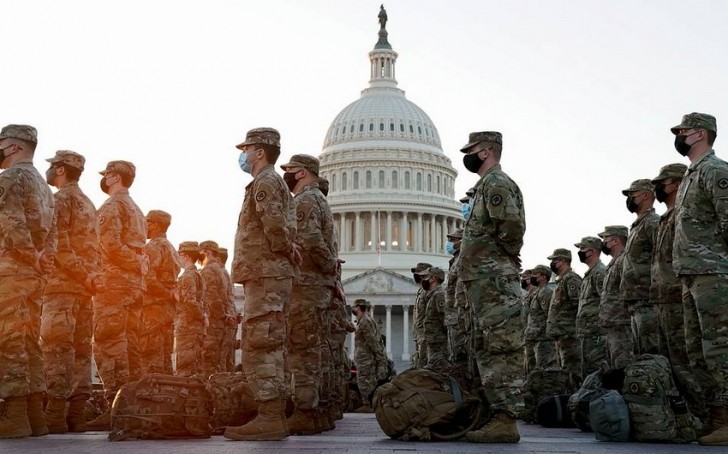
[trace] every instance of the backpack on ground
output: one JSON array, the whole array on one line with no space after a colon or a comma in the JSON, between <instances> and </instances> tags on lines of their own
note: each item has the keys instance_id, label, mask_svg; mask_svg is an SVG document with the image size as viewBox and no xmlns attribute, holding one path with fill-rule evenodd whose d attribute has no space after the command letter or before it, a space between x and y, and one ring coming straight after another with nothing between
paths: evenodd
<instances>
[{"instance_id":1,"label":"backpack on ground","mask_svg":"<svg viewBox=\"0 0 728 454\"><path fill-rule=\"evenodd\" d=\"M374 393L373 404L377 420L382 430L391 438L406 441L453 440L462 437L467 431L471 430L481 421L482 405L478 397L466 391L455 378L429 370L412 368L405 371L393 378L391 382L384 384Z\"/></svg>"},{"instance_id":2,"label":"backpack on ground","mask_svg":"<svg viewBox=\"0 0 728 454\"><path fill-rule=\"evenodd\" d=\"M213 407L213 413L210 419L210 423L215 433L222 433L226 427L243 425L252 420L257 414L258 405L251 389L244 374L240 372L219 372L211 375L207 383L207 389L211 395Z\"/></svg>"},{"instance_id":3,"label":"backpack on ground","mask_svg":"<svg viewBox=\"0 0 728 454\"><path fill-rule=\"evenodd\" d=\"M622 396L615 390L609 390L603 395L591 401L589 411L590 425L596 436L596 439L602 441L611 441L624 442L629 441L630 435L630 414L627 404Z\"/></svg>"},{"instance_id":4,"label":"backpack on ground","mask_svg":"<svg viewBox=\"0 0 728 454\"><path fill-rule=\"evenodd\" d=\"M212 412L212 400L203 380L193 377L180 377L162 374L150 374L137 381L131 382L121 387L112 405L111 414L111 430L108 440L115 441L130 439L209 438L212 431L209 423Z\"/></svg>"},{"instance_id":5,"label":"backpack on ground","mask_svg":"<svg viewBox=\"0 0 728 454\"><path fill-rule=\"evenodd\" d=\"M658 442L690 442L696 438L691 424L692 418L675 385L670 364L667 358L661 355L644 354L637 357L634 362L625 368L625 381L621 392L628 404L632 425L632 436L635 441ZM679 409L680 417L680 424L674 410Z\"/></svg>"},{"instance_id":6,"label":"backpack on ground","mask_svg":"<svg viewBox=\"0 0 728 454\"><path fill-rule=\"evenodd\" d=\"M536 421L544 427L551 428L569 428L574 427L568 408L568 404L570 396L562 394L548 397L541 400L537 406Z\"/></svg>"},{"instance_id":7,"label":"backpack on ground","mask_svg":"<svg viewBox=\"0 0 728 454\"><path fill-rule=\"evenodd\" d=\"M591 433L592 429L589 420L589 411L591 401L606 394L607 389L603 388L602 379L602 370L597 370L586 377L580 389L575 393L571 395L568 401L568 409L573 423L582 431Z\"/></svg>"},{"instance_id":8,"label":"backpack on ground","mask_svg":"<svg viewBox=\"0 0 728 454\"><path fill-rule=\"evenodd\" d=\"M523 419L528 422L535 422L539 419L537 413L539 403L543 400L550 397L567 394L570 388L570 374L562 369L557 367L544 369L538 368L529 373L523 387L524 410Z\"/></svg>"}]
</instances>

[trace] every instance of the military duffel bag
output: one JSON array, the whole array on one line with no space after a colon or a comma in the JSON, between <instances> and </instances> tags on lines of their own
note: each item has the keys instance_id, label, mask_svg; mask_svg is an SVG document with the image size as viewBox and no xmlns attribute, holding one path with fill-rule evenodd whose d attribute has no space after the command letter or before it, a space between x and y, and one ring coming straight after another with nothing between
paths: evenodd
<instances>
[{"instance_id":1,"label":"military duffel bag","mask_svg":"<svg viewBox=\"0 0 728 454\"><path fill-rule=\"evenodd\" d=\"M212 397L213 405L213 413L210 423L215 433L222 433L227 426L241 426L252 420L257 414L258 405L251 389L244 374L240 372L219 372L211 375L207 384L207 388Z\"/></svg>"}]
</instances>

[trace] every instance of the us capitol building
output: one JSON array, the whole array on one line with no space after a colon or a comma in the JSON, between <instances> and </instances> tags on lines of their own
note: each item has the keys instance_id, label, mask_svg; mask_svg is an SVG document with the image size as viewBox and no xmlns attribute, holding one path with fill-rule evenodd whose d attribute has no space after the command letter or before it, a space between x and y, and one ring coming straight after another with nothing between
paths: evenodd
<instances>
[{"instance_id":1,"label":"us capitol building","mask_svg":"<svg viewBox=\"0 0 728 454\"><path fill-rule=\"evenodd\" d=\"M457 173L442 150L439 135L433 122L423 110L405 97L405 92L397 87L395 66L398 55L389 43L386 28L386 13L382 7L380 18L379 40L369 54L370 64L369 87L361 91L361 97L344 108L333 120L326 135L320 159L320 175L330 181L329 200L339 240L339 257L347 261L343 266L343 284L349 305L357 298L367 298L374 306L374 319L378 321L387 339L387 354L396 361L409 359L413 347L410 322L417 287L412 278L411 269L419 262L427 262L447 270L450 256L445 252L446 234L463 226L460 203L455 200L454 183ZM353 355L353 338L348 351Z\"/></svg>"}]
</instances>

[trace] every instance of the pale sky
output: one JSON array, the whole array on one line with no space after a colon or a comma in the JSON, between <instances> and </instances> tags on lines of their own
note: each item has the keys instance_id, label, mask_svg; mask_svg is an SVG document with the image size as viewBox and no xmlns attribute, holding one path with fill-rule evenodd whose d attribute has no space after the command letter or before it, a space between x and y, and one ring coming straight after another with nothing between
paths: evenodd
<instances>
[{"instance_id":1,"label":"pale sky","mask_svg":"<svg viewBox=\"0 0 728 454\"><path fill-rule=\"evenodd\" d=\"M164 209L174 216L168 236L175 246L182 241L212 239L231 250L245 186L252 180L238 168L236 147L251 127L275 126L282 134L282 163L294 153L319 154L331 120L369 84L369 52L377 41L379 1L346 0L64 1L4 0L2 6L0 124L27 123L39 128L39 144L34 161L42 174L56 149L72 149L88 158L81 186L98 207L106 197L99 188L99 172L109 160L126 159L137 164L137 178L130 192L142 210ZM721 130L728 120L728 1L620 0L453 1L397 0L387 3L389 40L398 55L397 80L409 99L426 111L438 129L444 150L459 173L455 186L459 198L478 178L464 169L460 149L472 131L499 130L504 136L503 168L521 186L526 204L527 230L522 256L525 268L548 262L545 258L557 247L569 247L578 263L573 243L611 223L628 225L634 220L620 191L637 178L654 178L663 164L688 161L676 153L669 128L679 123L682 115L694 111L711 113L718 118L717 155L726 159Z\"/></svg>"}]
</instances>

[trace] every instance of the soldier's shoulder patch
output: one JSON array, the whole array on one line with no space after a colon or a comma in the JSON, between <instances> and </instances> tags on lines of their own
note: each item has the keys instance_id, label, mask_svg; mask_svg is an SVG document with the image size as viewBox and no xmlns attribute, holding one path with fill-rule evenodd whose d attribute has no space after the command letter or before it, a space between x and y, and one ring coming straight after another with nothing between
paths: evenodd
<instances>
[{"instance_id":1,"label":"soldier's shoulder patch","mask_svg":"<svg viewBox=\"0 0 728 454\"><path fill-rule=\"evenodd\" d=\"M493 206L497 206L500 205L503 201L503 197L499 194L495 194L490 197L490 202Z\"/></svg>"},{"instance_id":2,"label":"soldier's shoulder patch","mask_svg":"<svg viewBox=\"0 0 728 454\"><path fill-rule=\"evenodd\" d=\"M304 218L304 213L299 211L297 214L296 218L298 222L302 221Z\"/></svg>"},{"instance_id":3,"label":"soldier's shoulder patch","mask_svg":"<svg viewBox=\"0 0 728 454\"><path fill-rule=\"evenodd\" d=\"M256 192L255 199L258 202L260 202L266 199L267 195L267 192L264 190L260 190Z\"/></svg>"},{"instance_id":4,"label":"soldier's shoulder patch","mask_svg":"<svg viewBox=\"0 0 728 454\"><path fill-rule=\"evenodd\" d=\"M728 189L728 178L724 177L722 178L720 178L717 183L717 187L722 190Z\"/></svg>"},{"instance_id":5,"label":"soldier's shoulder patch","mask_svg":"<svg viewBox=\"0 0 728 454\"><path fill-rule=\"evenodd\" d=\"M569 291L574 292L572 291L576 291L577 287L575 284L572 283L568 285L568 287Z\"/></svg>"}]
</instances>

